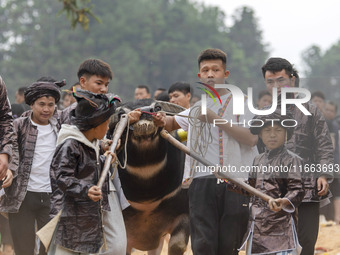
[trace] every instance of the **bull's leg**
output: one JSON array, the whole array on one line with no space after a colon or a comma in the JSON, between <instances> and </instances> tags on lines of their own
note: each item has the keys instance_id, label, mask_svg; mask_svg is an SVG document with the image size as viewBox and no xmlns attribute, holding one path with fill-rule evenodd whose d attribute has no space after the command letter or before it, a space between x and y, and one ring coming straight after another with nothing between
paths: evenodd
<instances>
[{"instance_id":1,"label":"bull's leg","mask_svg":"<svg viewBox=\"0 0 340 255\"><path fill-rule=\"evenodd\" d=\"M160 240L160 242L158 248L157 248L153 250L148 251L148 255L159 255L161 254L164 242L164 238L163 236Z\"/></svg>"},{"instance_id":2,"label":"bull's leg","mask_svg":"<svg viewBox=\"0 0 340 255\"><path fill-rule=\"evenodd\" d=\"M186 251L190 233L190 226L189 217L187 214L181 216L177 224L174 228L171 234L171 237L169 243L168 255L183 255L185 251Z\"/></svg>"}]
</instances>

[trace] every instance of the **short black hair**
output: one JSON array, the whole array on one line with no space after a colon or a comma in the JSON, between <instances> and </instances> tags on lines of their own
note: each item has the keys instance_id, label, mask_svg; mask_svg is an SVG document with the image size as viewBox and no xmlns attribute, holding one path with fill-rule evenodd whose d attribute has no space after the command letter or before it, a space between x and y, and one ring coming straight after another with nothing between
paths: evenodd
<instances>
[{"instance_id":1,"label":"short black hair","mask_svg":"<svg viewBox=\"0 0 340 255\"><path fill-rule=\"evenodd\" d=\"M323 99L324 100L325 100L325 96L323 92L319 91L316 91L311 94L311 99L315 98L313 97L318 97Z\"/></svg>"},{"instance_id":2,"label":"short black hair","mask_svg":"<svg viewBox=\"0 0 340 255\"><path fill-rule=\"evenodd\" d=\"M21 96L23 96L25 91L27 88L28 87L20 87L19 89L18 87L17 93Z\"/></svg>"},{"instance_id":3,"label":"short black hair","mask_svg":"<svg viewBox=\"0 0 340 255\"><path fill-rule=\"evenodd\" d=\"M137 88L142 89L146 89L147 93L150 94L150 90L148 86L146 85L138 85Z\"/></svg>"},{"instance_id":4,"label":"short black hair","mask_svg":"<svg viewBox=\"0 0 340 255\"><path fill-rule=\"evenodd\" d=\"M286 74L290 77L297 75L297 70L294 69L293 66L288 60L281 58L275 57L277 58L269 58L266 63L262 66L262 73L264 78L265 76L266 71L268 71L274 73L279 72L283 70L285 70Z\"/></svg>"},{"instance_id":5,"label":"short black hair","mask_svg":"<svg viewBox=\"0 0 340 255\"><path fill-rule=\"evenodd\" d=\"M188 93L194 94L193 93L193 91L189 83L183 82L177 82L173 84L172 84L168 90L168 92L169 94L175 92L175 91L179 91L186 95Z\"/></svg>"},{"instance_id":6,"label":"short black hair","mask_svg":"<svg viewBox=\"0 0 340 255\"><path fill-rule=\"evenodd\" d=\"M163 91L163 92L159 94L156 98L156 100L161 101L169 102L170 100L169 95L167 91Z\"/></svg>"},{"instance_id":7,"label":"short black hair","mask_svg":"<svg viewBox=\"0 0 340 255\"><path fill-rule=\"evenodd\" d=\"M94 75L95 75L112 80L113 76L113 74L109 64L99 59L87 59L80 65L77 74L79 80L84 75L88 77Z\"/></svg>"},{"instance_id":8,"label":"short black hair","mask_svg":"<svg viewBox=\"0 0 340 255\"><path fill-rule=\"evenodd\" d=\"M199 56L198 57L198 66L200 69L200 64L202 61L209 60L216 60L220 59L221 60L224 67L226 70L227 62L227 54L221 50L219 49L214 49L210 48L212 49L207 49L201 52Z\"/></svg>"}]
</instances>

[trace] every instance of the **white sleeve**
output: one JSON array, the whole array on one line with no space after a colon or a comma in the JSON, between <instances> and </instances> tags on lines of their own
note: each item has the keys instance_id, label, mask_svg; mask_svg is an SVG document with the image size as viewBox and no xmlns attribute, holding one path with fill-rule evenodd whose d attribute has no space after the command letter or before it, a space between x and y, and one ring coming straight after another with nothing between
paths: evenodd
<instances>
[{"instance_id":1,"label":"white sleeve","mask_svg":"<svg viewBox=\"0 0 340 255\"><path fill-rule=\"evenodd\" d=\"M177 116L175 114L175 120L178 124L183 130L188 131L189 127L189 122L187 117ZM190 107L189 109L187 109L179 113L179 115L189 116L190 111Z\"/></svg>"}]
</instances>

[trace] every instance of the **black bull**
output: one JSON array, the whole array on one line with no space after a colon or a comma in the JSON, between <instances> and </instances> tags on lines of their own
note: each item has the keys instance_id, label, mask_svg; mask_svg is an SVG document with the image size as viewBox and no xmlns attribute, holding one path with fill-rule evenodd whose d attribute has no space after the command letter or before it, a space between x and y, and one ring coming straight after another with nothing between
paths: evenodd
<instances>
[{"instance_id":1,"label":"black bull","mask_svg":"<svg viewBox=\"0 0 340 255\"><path fill-rule=\"evenodd\" d=\"M170 144L160 136L161 129L153 125L152 115L143 113L139 121L128 128L121 137L121 147L123 147L118 154L119 161L123 163L126 157L127 163L125 170L118 166L119 175L124 193L131 206L125 209L123 213L128 238L127 254L131 253L132 248L147 251L155 250L162 245L164 237L167 233L171 234L169 245L168 254L184 254L188 242L189 234L188 201L187 190L181 188L184 166L184 153L179 150ZM113 119L118 120L120 114L127 112L131 110L152 104L153 100L140 100L134 103L124 105L120 112L116 113ZM112 133L112 128L116 123L116 121L111 121L109 134ZM126 138L126 156L124 149Z\"/></svg>"}]
</instances>

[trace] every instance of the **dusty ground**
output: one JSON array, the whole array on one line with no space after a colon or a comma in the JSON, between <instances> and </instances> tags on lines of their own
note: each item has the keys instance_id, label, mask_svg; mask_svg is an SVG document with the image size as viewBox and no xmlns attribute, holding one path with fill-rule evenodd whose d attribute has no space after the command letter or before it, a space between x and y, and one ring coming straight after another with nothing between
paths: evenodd
<instances>
[{"instance_id":1,"label":"dusty ground","mask_svg":"<svg viewBox=\"0 0 340 255\"><path fill-rule=\"evenodd\" d=\"M335 225L337 226L320 226L319 234L318 239L316 246L316 249L320 249L320 253L316 253L318 254L331 255L340 255L340 225Z\"/></svg>"},{"instance_id":2,"label":"dusty ground","mask_svg":"<svg viewBox=\"0 0 340 255\"><path fill-rule=\"evenodd\" d=\"M336 225L338 226L320 226L319 236L317 242L316 247L319 253L315 253L315 254L322 255L340 255L340 225ZM165 241L161 255L167 255L167 242ZM135 255L145 255L148 253L139 251L136 251L131 254ZM185 255L192 255L191 249L190 249L188 245L188 249ZM243 255L245 253L240 253L240 255L242 254Z\"/></svg>"}]
</instances>

